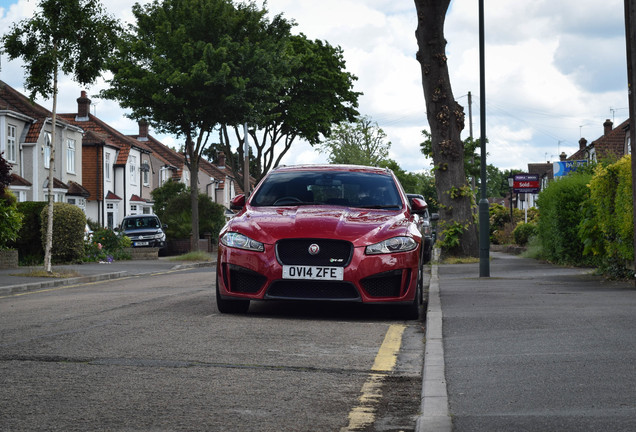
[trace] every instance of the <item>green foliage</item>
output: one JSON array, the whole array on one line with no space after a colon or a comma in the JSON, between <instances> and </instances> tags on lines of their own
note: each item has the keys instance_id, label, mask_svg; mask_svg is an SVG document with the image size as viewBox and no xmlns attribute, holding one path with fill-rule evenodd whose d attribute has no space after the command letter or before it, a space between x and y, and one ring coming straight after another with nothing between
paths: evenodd
<instances>
[{"instance_id":1,"label":"green foliage","mask_svg":"<svg viewBox=\"0 0 636 432\"><path fill-rule=\"evenodd\" d=\"M0 197L0 250L8 248L17 238L22 224L23 214L18 211L15 196L7 189L5 189Z\"/></svg>"},{"instance_id":2,"label":"green foliage","mask_svg":"<svg viewBox=\"0 0 636 432\"><path fill-rule=\"evenodd\" d=\"M126 260L131 259L131 255L123 250L131 246L131 241L128 237L120 235L116 232L107 228L100 228L94 231L92 238L84 243L84 252L83 261L88 262L95 262L100 261L107 262L111 262L115 260Z\"/></svg>"},{"instance_id":3,"label":"green foliage","mask_svg":"<svg viewBox=\"0 0 636 432\"><path fill-rule=\"evenodd\" d=\"M20 261L22 265L32 265L39 264L43 261L44 251L41 239L42 221L41 216L42 212L47 206L47 202L38 202L29 201L25 202L18 202L17 207L18 211L24 215L22 227L21 227L16 240L12 243L12 247L18 249Z\"/></svg>"},{"instance_id":4,"label":"green foliage","mask_svg":"<svg viewBox=\"0 0 636 432\"><path fill-rule=\"evenodd\" d=\"M633 235L633 210L631 156L628 155L615 163L607 165L597 165L594 171L594 175L589 183L590 199L582 208L583 218L579 226L579 235L584 245L584 254L596 257L602 271L621 278L628 272L626 266L634 261Z\"/></svg>"},{"instance_id":5,"label":"green foliage","mask_svg":"<svg viewBox=\"0 0 636 432\"><path fill-rule=\"evenodd\" d=\"M440 223L441 230L438 242L439 247L441 248L443 252L451 252L455 249L459 247L462 236L465 232L465 228L461 224L457 222L453 222L451 223Z\"/></svg>"},{"instance_id":6,"label":"green foliage","mask_svg":"<svg viewBox=\"0 0 636 432\"><path fill-rule=\"evenodd\" d=\"M86 222L86 218L82 210L75 206L67 203L54 203L53 214L53 228L52 261L63 263L64 262L80 262L84 254L84 230ZM46 229L48 218L48 210L46 206L41 213L42 229L41 227L42 239L42 244L46 243Z\"/></svg>"},{"instance_id":7,"label":"green foliage","mask_svg":"<svg viewBox=\"0 0 636 432\"><path fill-rule=\"evenodd\" d=\"M111 54L119 28L118 22L104 13L101 4L94 0L41 0L38 5L39 9L32 18L15 23L7 34L2 37L3 48L11 60L21 57L24 61L25 75L25 88L31 90L31 100L38 94L46 98L52 97L53 81L58 70L73 77L80 84L90 84L99 76L105 59Z\"/></svg>"},{"instance_id":8,"label":"green foliage","mask_svg":"<svg viewBox=\"0 0 636 432\"><path fill-rule=\"evenodd\" d=\"M154 211L163 223L167 224L166 235L168 239L181 239L190 237L191 229L191 224L190 189L181 183L173 182L167 182L161 187L156 189L151 193L154 201ZM199 194L199 233L211 233L213 238L217 238L220 230L225 223L224 207L211 201L210 198L203 194Z\"/></svg>"},{"instance_id":9,"label":"green foliage","mask_svg":"<svg viewBox=\"0 0 636 432\"><path fill-rule=\"evenodd\" d=\"M583 254L583 244L578 235L578 227L582 219L581 205L590 198L590 191L587 186L592 177L587 173L573 173L549 184L539 195L537 203L541 213L538 224L538 237L540 238L544 255L550 261L558 263L579 264L589 263L591 260L585 260Z\"/></svg>"},{"instance_id":10,"label":"green foliage","mask_svg":"<svg viewBox=\"0 0 636 432\"><path fill-rule=\"evenodd\" d=\"M343 124L337 125L329 138L320 145L319 149L322 153L326 153L330 163L339 164L350 164L370 166L378 166L381 162L387 158L391 143L386 141L387 135L377 124L372 122L370 118L366 117L360 117L355 123Z\"/></svg>"},{"instance_id":11,"label":"green foliage","mask_svg":"<svg viewBox=\"0 0 636 432\"><path fill-rule=\"evenodd\" d=\"M524 246L528 244L529 240L533 237L537 235L538 229L536 223L528 223L520 222L515 228L512 233L514 240L517 245Z\"/></svg>"}]
</instances>

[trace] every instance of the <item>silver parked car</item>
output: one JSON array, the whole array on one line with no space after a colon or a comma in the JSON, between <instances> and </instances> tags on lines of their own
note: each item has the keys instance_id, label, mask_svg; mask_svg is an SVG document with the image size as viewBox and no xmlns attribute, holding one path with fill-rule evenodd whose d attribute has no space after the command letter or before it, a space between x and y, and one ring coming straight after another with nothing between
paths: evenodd
<instances>
[{"instance_id":1,"label":"silver parked car","mask_svg":"<svg viewBox=\"0 0 636 432\"><path fill-rule=\"evenodd\" d=\"M164 231L168 226L164 224L162 225L159 219L156 215L132 215L124 217L119 230L123 234L131 239L133 247L153 247L164 248L166 245L166 236Z\"/></svg>"}]
</instances>

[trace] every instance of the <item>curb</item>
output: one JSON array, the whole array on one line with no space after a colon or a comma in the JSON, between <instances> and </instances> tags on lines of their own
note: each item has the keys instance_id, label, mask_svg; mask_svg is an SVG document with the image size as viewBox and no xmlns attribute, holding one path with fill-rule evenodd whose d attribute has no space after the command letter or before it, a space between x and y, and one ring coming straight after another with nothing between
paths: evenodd
<instances>
[{"instance_id":1,"label":"curb","mask_svg":"<svg viewBox=\"0 0 636 432\"><path fill-rule=\"evenodd\" d=\"M436 261L432 263L426 319L426 337L424 361L422 376L423 381L422 388L422 399L420 413L416 423L416 432L452 432L452 423L448 407L448 397L445 376L444 352L442 334L442 313L439 289L438 267Z\"/></svg>"},{"instance_id":2,"label":"curb","mask_svg":"<svg viewBox=\"0 0 636 432\"><path fill-rule=\"evenodd\" d=\"M44 281L23 284L19 284L0 287L0 296L18 294L43 289L86 283L136 276L144 276L158 273L158 270L142 273L132 273L125 271L106 273L88 276L81 276L73 278L61 279L56 279ZM183 270L192 268L211 267L215 266L217 262L200 262L188 264L177 264L165 270Z\"/></svg>"}]
</instances>

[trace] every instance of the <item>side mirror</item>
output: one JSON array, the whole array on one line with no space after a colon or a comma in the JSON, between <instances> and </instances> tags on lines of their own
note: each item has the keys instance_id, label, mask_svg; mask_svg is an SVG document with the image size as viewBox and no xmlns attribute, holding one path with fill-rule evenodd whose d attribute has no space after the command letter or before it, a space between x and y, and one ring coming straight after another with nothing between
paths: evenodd
<instances>
[{"instance_id":1,"label":"side mirror","mask_svg":"<svg viewBox=\"0 0 636 432\"><path fill-rule=\"evenodd\" d=\"M430 220L433 221L439 220L439 214L437 213L432 213L430 216Z\"/></svg>"},{"instance_id":2,"label":"side mirror","mask_svg":"<svg viewBox=\"0 0 636 432\"><path fill-rule=\"evenodd\" d=\"M162 229L164 230L168 228L168 224L163 223L165 224L162 225Z\"/></svg>"},{"instance_id":3,"label":"side mirror","mask_svg":"<svg viewBox=\"0 0 636 432\"><path fill-rule=\"evenodd\" d=\"M412 198L411 200L411 204L412 212L416 214L420 214L424 213L428 206L426 202L423 200L419 198Z\"/></svg>"},{"instance_id":4,"label":"side mirror","mask_svg":"<svg viewBox=\"0 0 636 432\"><path fill-rule=\"evenodd\" d=\"M230 209L233 210L240 210L244 207L246 202L245 195L243 194L239 194L232 199L230 205Z\"/></svg>"}]
</instances>

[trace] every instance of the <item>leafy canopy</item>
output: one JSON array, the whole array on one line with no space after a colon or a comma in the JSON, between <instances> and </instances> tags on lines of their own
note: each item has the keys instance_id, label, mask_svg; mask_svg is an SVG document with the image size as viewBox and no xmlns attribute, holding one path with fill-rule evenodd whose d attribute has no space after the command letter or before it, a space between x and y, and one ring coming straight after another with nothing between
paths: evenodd
<instances>
[{"instance_id":1,"label":"leafy canopy","mask_svg":"<svg viewBox=\"0 0 636 432\"><path fill-rule=\"evenodd\" d=\"M11 60L21 57L24 61L25 77L25 87L31 91L30 96L32 100L38 94L46 98L51 97L53 87L52 83L58 70L73 77L74 81L84 84L90 84L99 76L103 68L104 60L112 51L120 29L118 21L104 13L102 5L96 0L41 0L38 9L32 18L15 23L2 38L4 49Z\"/></svg>"}]
</instances>

